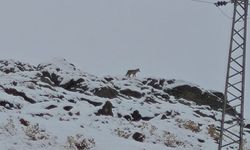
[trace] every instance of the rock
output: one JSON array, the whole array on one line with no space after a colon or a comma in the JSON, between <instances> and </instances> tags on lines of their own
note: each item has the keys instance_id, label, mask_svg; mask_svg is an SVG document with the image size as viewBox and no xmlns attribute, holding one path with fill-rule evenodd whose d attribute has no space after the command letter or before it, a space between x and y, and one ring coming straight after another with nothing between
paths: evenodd
<instances>
[{"instance_id":1,"label":"rock","mask_svg":"<svg viewBox=\"0 0 250 150\"><path fill-rule=\"evenodd\" d=\"M123 116L119 113L117 113L118 118L121 118Z\"/></svg>"},{"instance_id":2,"label":"rock","mask_svg":"<svg viewBox=\"0 0 250 150\"><path fill-rule=\"evenodd\" d=\"M167 119L167 117L164 113L161 118L161 120L163 120Z\"/></svg>"},{"instance_id":3,"label":"rock","mask_svg":"<svg viewBox=\"0 0 250 150\"><path fill-rule=\"evenodd\" d=\"M16 96L20 96L21 97L26 101L33 104L37 102L36 101L26 96L26 94L22 92L20 92L13 88L4 88L4 91L8 94L10 94Z\"/></svg>"},{"instance_id":4,"label":"rock","mask_svg":"<svg viewBox=\"0 0 250 150\"><path fill-rule=\"evenodd\" d=\"M104 79L109 82L110 82L115 79L112 78L110 77L105 77Z\"/></svg>"},{"instance_id":5,"label":"rock","mask_svg":"<svg viewBox=\"0 0 250 150\"><path fill-rule=\"evenodd\" d=\"M83 101L89 102L88 103L93 105L96 106L101 106L103 104L100 102L96 102L89 100L85 98L81 98L82 102Z\"/></svg>"},{"instance_id":6,"label":"rock","mask_svg":"<svg viewBox=\"0 0 250 150\"><path fill-rule=\"evenodd\" d=\"M224 100L224 94L220 92L216 91L211 91L211 93L215 95L223 100Z\"/></svg>"},{"instance_id":7,"label":"rock","mask_svg":"<svg viewBox=\"0 0 250 150\"><path fill-rule=\"evenodd\" d=\"M58 107L55 105L50 105L45 108L46 109L52 109Z\"/></svg>"},{"instance_id":8,"label":"rock","mask_svg":"<svg viewBox=\"0 0 250 150\"><path fill-rule=\"evenodd\" d=\"M71 99L67 101L71 103L76 103L76 101L72 99Z\"/></svg>"},{"instance_id":9,"label":"rock","mask_svg":"<svg viewBox=\"0 0 250 150\"><path fill-rule=\"evenodd\" d=\"M163 79L158 80L156 79L148 78L147 81L147 85L154 87L153 88L161 90L164 84L165 80Z\"/></svg>"},{"instance_id":10,"label":"rock","mask_svg":"<svg viewBox=\"0 0 250 150\"><path fill-rule=\"evenodd\" d=\"M113 114L112 110L113 106L111 102L110 101L106 101L106 102L103 106L101 110L100 108L96 114L97 115L114 116L113 115Z\"/></svg>"},{"instance_id":11,"label":"rock","mask_svg":"<svg viewBox=\"0 0 250 150\"><path fill-rule=\"evenodd\" d=\"M40 78L45 78L46 77L50 79L50 81L51 81L55 84L53 85L59 86L61 82L62 78L61 80L60 76L54 73L50 73L47 71L42 71L42 77Z\"/></svg>"},{"instance_id":12,"label":"rock","mask_svg":"<svg viewBox=\"0 0 250 150\"><path fill-rule=\"evenodd\" d=\"M21 124L25 126L29 126L30 124L30 122L22 118L19 120Z\"/></svg>"},{"instance_id":13,"label":"rock","mask_svg":"<svg viewBox=\"0 0 250 150\"><path fill-rule=\"evenodd\" d=\"M162 94L161 97L166 100L169 100L170 98L168 94Z\"/></svg>"},{"instance_id":14,"label":"rock","mask_svg":"<svg viewBox=\"0 0 250 150\"><path fill-rule=\"evenodd\" d=\"M131 115L133 119L131 120L134 121L138 121L142 119L142 117L138 110L135 110Z\"/></svg>"},{"instance_id":15,"label":"rock","mask_svg":"<svg viewBox=\"0 0 250 150\"><path fill-rule=\"evenodd\" d=\"M102 88L97 88L93 90L94 95L98 96L99 97L107 98L112 99L117 97L118 93L116 90L110 87L100 87Z\"/></svg>"},{"instance_id":16,"label":"rock","mask_svg":"<svg viewBox=\"0 0 250 150\"><path fill-rule=\"evenodd\" d=\"M248 124L244 127L250 129L250 124Z\"/></svg>"},{"instance_id":17,"label":"rock","mask_svg":"<svg viewBox=\"0 0 250 150\"><path fill-rule=\"evenodd\" d=\"M145 121L148 121L154 118L155 117L146 117L148 116L140 118Z\"/></svg>"},{"instance_id":18,"label":"rock","mask_svg":"<svg viewBox=\"0 0 250 150\"><path fill-rule=\"evenodd\" d=\"M168 85L169 84L173 84L175 81L175 79L171 79L173 80L167 80Z\"/></svg>"},{"instance_id":19,"label":"rock","mask_svg":"<svg viewBox=\"0 0 250 150\"><path fill-rule=\"evenodd\" d=\"M80 112L79 111L75 113L75 115L80 116Z\"/></svg>"},{"instance_id":20,"label":"rock","mask_svg":"<svg viewBox=\"0 0 250 150\"><path fill-rule=\"evenodd\" d=\"M166 111L166 116L171 116L172 115L172 111Z\"/></svg>"},{"instance_id":21,"label":"rock","mask_svg":"<svg viewBox=\"0 0 250 150\"><path fill-rule=\"evenodd\" d=\"M6 101L0 101L0 106L3 106L5 108L10 110L10 109L14 108L14 104L11 103Z\"/></svg>"},{"instance_id":22,"label":"rock","mask_svg":"<svg viewBox=\"0 0 250 150\"><path fill-rule=\"evenodd\" d=\"M160 103L154 100L154 99L150 97L145 97L147 98L143 101L150 104L153 103L153 104L158 103L158 104Z\"/></svg>"},{"instance_id":23,"label":"rock","mask_svg":"<svg viewBox=\"0 0 250 150\"><path fill-rule=\"evenodd\" d=\"M10 59L11 60L0 60L0 71L7 74L12 73L26 71L35 71L36 69L36 67L31 65L27 63L25 63L18 61Z\"/></svg>"},{"instance_id":24,"label":"rock","mask_svg":"<svg viewBox=\"0 0 250 150\"><path fill-rule=\"evenodd\" d=\"M121 95L122 94L130 97L131 95L131 97L140 98L142 97L142 94L141 93L137 91L133 91L130 89L123 89L125 90L120 90Z\"/></svg>"},{"instance_id":25,"label":"rock","mask_svg":"<svg viewBox=\"0 0 250 150\"><path fill-rule=\"evenodd\" d=\"M17 86L17 82L15 80L14 82L13 80L12 85Z\"/></svg>"},{"instance_id":26,"label":"rock","mask_svg":"<svg viewBox=\"0 0 250 150\"><path fill-rule=\"evenodd\" d=\"M135 141L142 142L144 142L145 138L145 135L141 133L137 132L135 132L132 137Z\"/></svg>"},{"instance_id":27,"label":"rock","mask_svg":"<svg viewBox=\"0 0 250 150\"><path fill-rule=\"evenodd\" d=\"M171 89L163 90L170 95L176 96L174 97L177 99L178 99L182 98L186 100L195 102L198 105L206 105L210 106L213 110L217 110L222 108L223 106L223 100L219 97L214 94L207 91L203 91L197 87L188 85L180 85L182 86L178 86ZM234 116L236 113L236 112L233 108L226 112ZM232 107L228 105L227 105L227 107ZM219 95L218 92L217 95Z\"/></svg>"},{"instance_id":28,"label":"rock","mask_svg":"<svg viewBox=\"0 0 250 150\"><path fill-rule=\"evenodd\" d=\"M200 116L203 117L208 117L216 121L218 121L216 117L214 116L216 115L208 115L203 113L199 110L195 110L194 112Z\"/></svg>"},{"instance_id":29,"label":"rock","mask_svg":"<svg viewBox=\"0 0 250 150\"><path fill-rule=\"evenodd\" d=\"M85 81L84 80L84 79L81 78L75 81L72 79L68 82L60 86L67 90L73 91L77 88L80 88L80 83Z\"/></svg>"},{"instance_id":30,"label":"rock","mask_svg":"<svg viewBox=\"0 0 250 150\"><path fill-rule=\"evenodd\" d=\"M64 106L63 109L67 111L69 111L74 107L72 106Z\"/></svg>"},{"instance_id":31,"label":"rock","mask_svg":"<svg viewBox=\"0 0 250 150\"><path fill-rule=\"evenodd\" d=\"M73 113L72 112L68 112L69 117L70 116L73 116Z\"/></svg>"},{"instance_id":32,"label":"rock","mask_svg":"<svg viewBox=\"0 0 250 150\"><path fill-rule=\"evenodd\" d=\"M40 81L48 84L51 86L55 85L54 84L48 77L40 76Z\"/></svg>"},{"instance_id":33,"label":"rock","mask_svg":"<svg viewBox=\"0 0 250 150\"><path fill-rule=\"evenodd\" d=\"M131 121L132 119L130 115L127 115L123 116L127 121Z\"/></svg>"},{"instance_id":34,"label":"rock","mask_svg":"<svg viewBox=\"0 0 250 150\"><path fill-rule=\"evenodd\" d=\"M35 113L37 114L32 114L32 116L37 116L41 117L46 116L52 117L54 116L48 113Z\"/></svg>"},{"instance_id":35,"label":"rock","mask_svg":"<svg viewBox=\"0 0 250 150\"><path fill-rule=\"evenodd\" d=\"M202 139L197 138L199 139L197 140L201 143L204 143L206 141Z\"/></svg>"}]
</instances>

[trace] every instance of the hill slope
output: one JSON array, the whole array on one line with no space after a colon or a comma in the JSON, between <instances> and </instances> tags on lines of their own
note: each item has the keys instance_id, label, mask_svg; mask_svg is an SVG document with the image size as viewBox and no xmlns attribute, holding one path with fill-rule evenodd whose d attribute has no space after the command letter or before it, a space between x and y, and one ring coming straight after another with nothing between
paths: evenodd
<instances>
[{"instance_id":1,"label":"hill slope","mask_svg":"<svg viewBox=\"0 0 250 150\"><path fill-rule=\"evenodd\" d=\"M0 117L1 121L0 126L0 144L3 149L69 149L88 150L86 149L105 150L115 149L126 150L146 150L187 149L194 150L217 149L218 132L220 116L221 116L220 109L222 105L223 94L219 92L205 90L196 85L184 81L150 78L128 78L123 76L117 77L97 77L81 71L64 59L58 59L35 66L14 60L0 60ZM246 136L246 141L250 141L250 136L249 131L246 127ZM232 115L236 112L227 112Z\"/></svg>"}]
</instances>

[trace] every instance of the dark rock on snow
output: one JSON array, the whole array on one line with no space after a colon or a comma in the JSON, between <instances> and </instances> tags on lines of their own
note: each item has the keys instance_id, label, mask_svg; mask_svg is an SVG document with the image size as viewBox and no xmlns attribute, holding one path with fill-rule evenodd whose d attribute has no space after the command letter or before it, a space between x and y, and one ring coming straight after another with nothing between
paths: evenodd
<instances>
[{"instance_id":1,"label":"dark rock on snow","mask_svg":"<svg viewBox=\"0 0 250 150\"><path fill-rule=\"evenodd\" d=\"M113 106L111 102L110 101L106 101L106 102L103 106L101 110L100 108L96 114L97 115L114 116L113 115L113 114L112 110Z\"/></svg>"},{"instance_id":2,"label":"dark rock on snow","mask_svg":"<svg viewBox=\"0 0 250 150\"><path fill-rule=\"evenodd\" d=\"M120 93L129 97L140 98L142 97L142 94L140 92L131 90L132 89L123 89L125 90L120 90Z\"/></svg>"},{"instance_id":3,"label":"dark rock on snow","mask_svg":"<svg viewBox=\"0 0 250 150\"><path fill-rule=\"evenodd\" d=\"M105 98L111 98L109 99L116 98L118 94L118 92L116 90L110 87L100 87L102 88L98 88L93 90L94 95Z\"/></svg>"},{"instance_id":4,"label":"dark rock on snow","mask_svg":"<svg viewBox=\"0 0 250 150\"><path fill-rule=\"evenodd\" d=\"M135 132L132 137L133 139L139 142L144 142L145 138L145 135L141 133L137 132Z\"/></svg>"}]
</instances>

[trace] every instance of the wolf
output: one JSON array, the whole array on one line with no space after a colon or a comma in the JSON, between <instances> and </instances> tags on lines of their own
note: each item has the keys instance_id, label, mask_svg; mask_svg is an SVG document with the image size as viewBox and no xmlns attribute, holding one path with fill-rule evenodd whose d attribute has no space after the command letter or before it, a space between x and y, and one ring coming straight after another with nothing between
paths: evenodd
<instances>
[{"instance_id":1,"label":"wolf","mask_svg":"<svg viewBox=\"0 0 250 150\"><path fill-rule=\"evenodd\" d=\"M140 71L139 67L138 69L130 70L127 71L126 75L127 77L131 77L131 74L134 78L135 77L137 72L141 72Z\"/></svg>"}]
</instances>

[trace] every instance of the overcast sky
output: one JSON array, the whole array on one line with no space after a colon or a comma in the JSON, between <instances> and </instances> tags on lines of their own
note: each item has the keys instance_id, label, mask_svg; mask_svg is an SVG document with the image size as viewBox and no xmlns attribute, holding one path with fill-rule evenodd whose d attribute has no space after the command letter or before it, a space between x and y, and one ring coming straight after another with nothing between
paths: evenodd
<instances>
[{"instance_id":1,"label":"overcast sky","mask_svg":"<svg viewBox=\"0 0 250 150\"><path fill-rule=\"evenodd\" d=\"M225 8L221 8L224 12L224 16L214 5L207 3L200 3L189 0L0 0L0 49L1 59L6 59L13 58L33 64L37 64L55 57L62 57L66 59L77 66L82 70L98 76L107 75L124 75L127 69L140 68L142 72L137 76L146 77L150 76L170 79L173 78L185 80L199 85L203 88L224 91L225 75L231 27L231 20L225 16L225 15L232 16L232 4L228 4ZM248 69L246 80L246 117L250 118L248 107L250 106L250 69ZM247 52L247 66L250 66L250 52ZM206 0L210 2L215 2L215 0ZM248 35L248 43L250 42Z\"/></svg>"}]
</instances>

